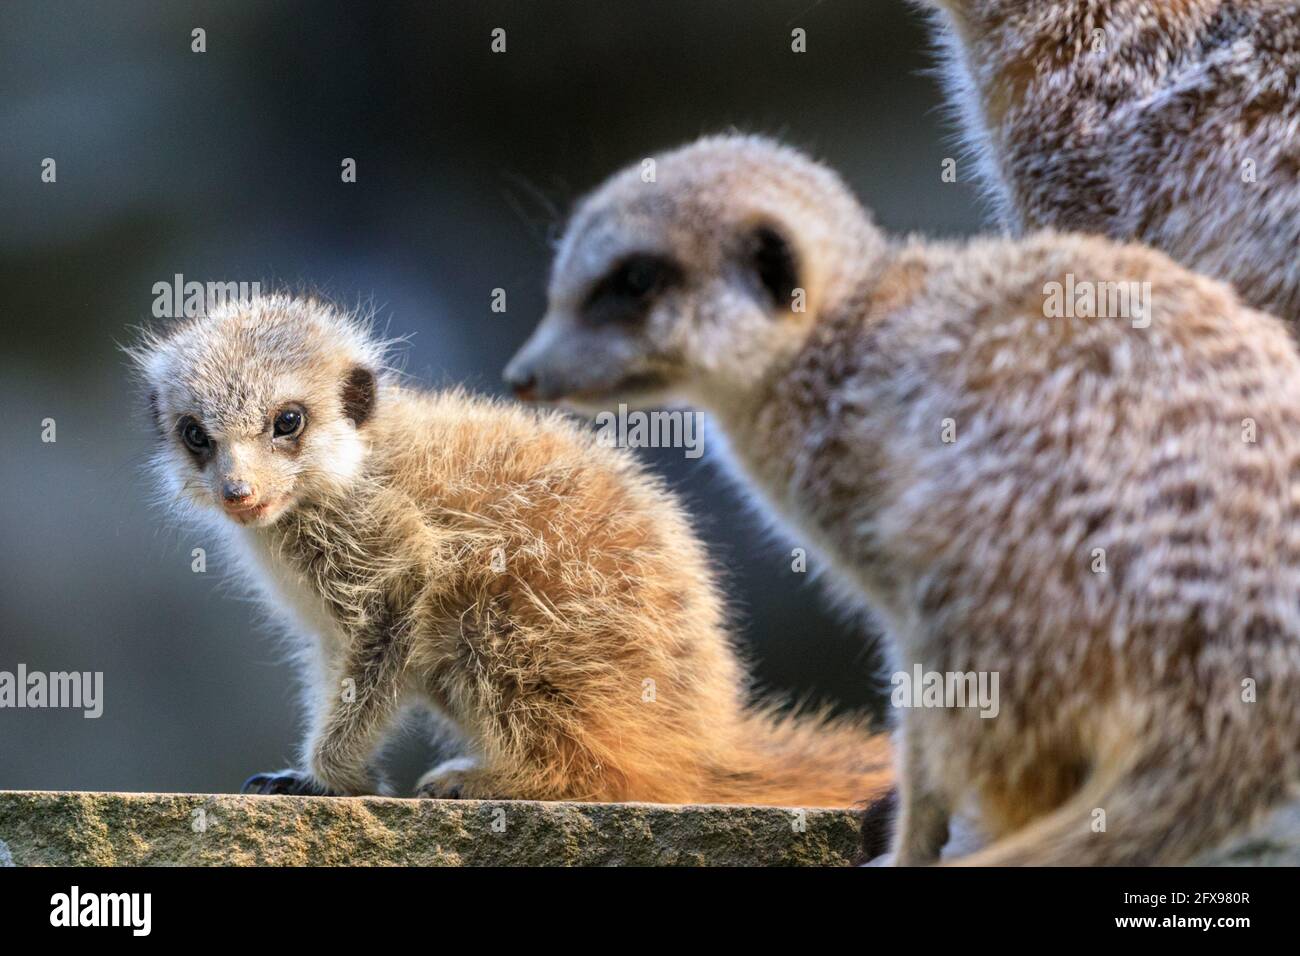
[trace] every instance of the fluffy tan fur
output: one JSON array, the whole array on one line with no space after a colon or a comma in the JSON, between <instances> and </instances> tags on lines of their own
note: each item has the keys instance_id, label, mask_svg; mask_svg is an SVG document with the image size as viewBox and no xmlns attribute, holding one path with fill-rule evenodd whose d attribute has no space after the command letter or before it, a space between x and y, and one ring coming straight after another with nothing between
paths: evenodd
<instances>
[{"instance_id":1,"label":"fluffy tan fur","mask_svg":"<svg viewBox=\"0 0 1300 956\"><path fill-rule=\"evenodd\" d=\"M604 447L563 418L453 392L431 393L404 386L384 366L385 349L359 321L317 301L269 296L229 306L150 338L133 352L147 382L159 429L156 463L172 504L208 516L232 544L237 562L272 609L288 614L303 638L309 729L300 767L261 781L261 792L370 793L379 788L371 760L404 706L420 705L447 719L463 735L471 755L436 768L420 782L422 796L846 806L889 787L888 743L857 720L789 716L747 703L746 677L724 627L724 610L705 553L673 495L626 452ZM273 436L272 421L286 402L304 410L307 424L293 442ZM207 430L214 450L195 456L177 433L191 418ZM249 483L253 496L222 516L220 487L233 479Z\"/></svg>"},{"instance_id":2,"label":"fluffy tan fur","mask_svg":"<svg viewBox=\"0 0 1300 956\"><path fill-rule=\"evenodd\" d=\"M1049 227L1145 241L1200 272L1233 282L1247 303L1300 322L1300 89L1300 4L1294 0L1054 0L928 0L943 11L936 19L944 61L943 76L982 174L1007 225L1020 231Z\"/></svg>"},{"instance_id":3,"label":"fluffy tan fur","mask_svg":"<svg viewBox=\"0 0 1300 956\"><path fill-rule=\"evenodd\" d=\"M840 585L867 601L892 639L898 670L1000 675L1000 713L988 720L969 707L900 708L898 863L935 861L953 812L971 810L992 844L966 861L987 864L1165 864L1181 862L1247 824L1300 783L1300 360L1281 322L1242 304L1224 284L1190 273L1159 252L1084 236L1051 234L954 244L886 241L837 176L793 150L756 138L721 136L660 156L654 184L628 170L583 201L558 249L549 314L509 369L512 381L534 395L591 405L631 396L642 402L690 402L710 410L730 443L733 464L770 513L823 555ZM1149 281L1148 317L1049 318L1050 283ZM636 250L672 257L661 281L616 323L594 327L589 313Z\"/></svg>"}]
</instances>

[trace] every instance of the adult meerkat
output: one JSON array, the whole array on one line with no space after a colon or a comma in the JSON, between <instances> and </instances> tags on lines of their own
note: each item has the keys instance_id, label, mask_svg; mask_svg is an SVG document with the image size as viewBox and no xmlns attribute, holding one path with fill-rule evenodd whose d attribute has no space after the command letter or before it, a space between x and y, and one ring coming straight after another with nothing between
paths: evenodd
<instances>
[{"instance_id":1,"label":"adult meerkat","mask_svg":"<svg viewBox=\"0 0 1300 956\"><path fill-rule=\"evenodd\" d=\"M1156 245L1190 268L1232 282L1247 303L1300 323L1300 26L1298 0L1053 0L1031 3L1010 0L925 0L936 9L944 78L981 173L1007 226L1019 232L1044 227L1091 232Z\"/></svg>"},{"instance_id":2,"label":"adult meerkat","mask_svg":"<svg viewBox=\"0 0 1300 956\"><path fill-rule=\"evenodd\" d=\"M593 407L615 400L645 404L688 403L707 409L728 440L732 464L773 515L823 555L836 577L874 609L892 642L901 674L999 675L999 712L988 719L970 707L901 707L897 863L930 863L944 842L950 813L970 813L992 844L963 859L978 864L1176 864L1251 821L1300 782L1300 360L1280 321L1242 305L1228 286L1189 272L1155 250L1082 236L1050 234L955 244L887 241L836 174L791 149L754 137L718 137L657 157L655 182L642 181L639 166L618 174L580 204L557 250L545 319L507 368L506 377L523 396ZM1089 283L1150 283L1130 318L1048 317L1057 287L1081 289Z\"/></svg>"},{"instance_id":3,"label":"adult meerkat","mask_svg":"<svg viewBox=\"0 0 1300 956\"><path fill-rule=\"evenodd\" d=\"M746 679L724 627L724 610L705 553L676 500L626 452L602 446L561 418L454 392L430 393L404 386L385 367L385 346L358 320L318 301L272 296L231 304L145 339L132 353L147 386L157 429L156 467L169 505L204 518L228 542L235 562L273 610L287 614L301 634L309 729L298 768L252 778L247 788L261 793L366 794L380 789L371 760L406 705L426 706L458 728L473 755L434 768L417 786L421 796L848 806L889 786L888 744L855 721L786 717L746 704Z\"/></svg>"}]
</instances>

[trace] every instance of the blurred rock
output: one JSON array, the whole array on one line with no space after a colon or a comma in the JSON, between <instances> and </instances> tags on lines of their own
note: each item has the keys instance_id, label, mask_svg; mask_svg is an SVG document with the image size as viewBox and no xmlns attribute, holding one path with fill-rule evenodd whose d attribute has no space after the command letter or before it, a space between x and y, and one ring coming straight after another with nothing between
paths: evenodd
<instances>
[{"instance_id":1,"label":"blurred rock","mask_svg":"<svg viewBox=\"0 0 1300 956\"><path fill-rule=\"evenodd\" d=\"M737 865L831 866L848 864L856 853L859 821L851 811L744 807L413 800L384 798L334 798L0 791L0 837L16 865L443 865L455 866L612 865L656 866Z\"/></svg>"}]
</instances>

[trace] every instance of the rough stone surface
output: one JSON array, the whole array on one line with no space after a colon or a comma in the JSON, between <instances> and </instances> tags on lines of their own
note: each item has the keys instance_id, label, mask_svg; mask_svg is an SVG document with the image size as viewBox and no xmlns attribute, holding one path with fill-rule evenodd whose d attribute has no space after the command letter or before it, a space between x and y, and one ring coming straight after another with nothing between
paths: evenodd
<instances>
[{"instance_id":1,"label":"rough stone surface","mask_svg":"<svg viewBox=\"0 0 1300 956\"><path fill-rule=\"evenodd\" d=\"M420 800L415 799L0 791L0 861L18 865L702 865L844 865L854 857L858 839L858 816L850 811L745 807Z\"/></svg>"},{"instance_id":2,"label":"rough stone surface","mask_svg":"<svg viewBox=\"0 0 1300 956\"><path fill-rule=\"evenodd\" d=\"M0 865L440 865L457 866L630 865L653 866L732 865L840 866L855 859L859 817L852 811L744 807L421 800L366 798L261 797L230 795L0 791ZM1200 858L1199 865L1256 866L1300 866L1300 804L1299 800L1275 811L1250 833Z\"/></svg>"}]
</instances>

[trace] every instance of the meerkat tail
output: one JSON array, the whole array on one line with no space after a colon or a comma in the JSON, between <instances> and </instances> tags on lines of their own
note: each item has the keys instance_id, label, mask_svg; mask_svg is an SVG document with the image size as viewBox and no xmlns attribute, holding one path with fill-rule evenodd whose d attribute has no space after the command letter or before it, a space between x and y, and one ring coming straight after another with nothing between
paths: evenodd
<instances>
[{"instance_id":1,"label":"meerkat tail","mask_svg":"<svg viewBox=\"0 0 1300 956\"><path fill-rule=\"evenodd\" d=\"M824 713L778 714L773 707L759 707L746 714L741 727L742 739L724 765L717 768L710 785L714 802L804 807L851 807L866 804L884 795L893 784L889 735L871 732L862 718L828 718Z\"/></svg>"},{"instance_id":2,"label":"meerkat tail","mask_svg":"<svg viewBox=\"0 0 1300 956\"><path fill-rule=\"evenodd\" d=\"M1286 796L1287 781L1272 763L1233 762L1249 749L1249 741L1222 748L1190 748L1185 740L1168 739L1156 746L1150 741L1098 767L1083 787L1060 807L981 850L942 864L960 866L1170 866L1191 863L1198 854L1248 827Z\"/></svg>"}]
</instances>

